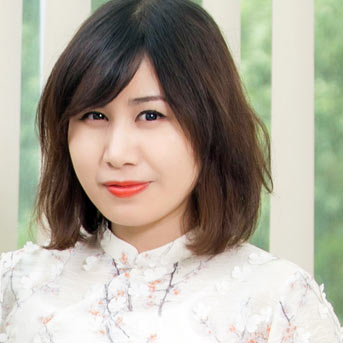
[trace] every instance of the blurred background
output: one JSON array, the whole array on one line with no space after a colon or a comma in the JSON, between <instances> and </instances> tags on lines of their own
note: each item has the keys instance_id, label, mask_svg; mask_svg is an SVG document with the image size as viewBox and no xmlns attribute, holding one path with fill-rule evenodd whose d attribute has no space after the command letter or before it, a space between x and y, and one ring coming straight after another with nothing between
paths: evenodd
<instances>
[{"instance_id":1,"label":"blurred background","mask_svg":"<svg viewBox=\"0 0 343 343\"><path fill-rule=\"evenodd\" d=\"M343 13L343 0L315 0L315 278L319 284L324 283L327 297L334 306L341 322L343 321L343 171ZM40 92L40 0L23 0L23 7L21 121L20 156L20 183L18 231L18 247L22 247L27 240L35 240L27 233L39 172L39 148L34 126L35 114ZM271 96L272 11L272 0L257 1L241 0L241 59L240 70L248 98L256 111L270 130ZM264 194L262 213L258 228L252 240L257 245L267 250L269 249L269 198ZM93 11L107 0L92 0ZM197 1L201 6L201 0Z\"/></svg>"}]
</instances>

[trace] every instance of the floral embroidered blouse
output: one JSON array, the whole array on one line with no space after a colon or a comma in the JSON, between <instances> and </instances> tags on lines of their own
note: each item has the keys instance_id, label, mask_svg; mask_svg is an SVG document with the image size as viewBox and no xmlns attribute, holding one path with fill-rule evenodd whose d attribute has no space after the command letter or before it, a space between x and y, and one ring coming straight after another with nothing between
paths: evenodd
<instances>
[{"instance_id":1,"label":"floral embroidered blouse","mask_svg":"<svg viewBox=\"0 0 343 343\"><path fill-rule=\"evenodd\" d=\"M275 257L252 245L247 243L212 257L207 256L195 257L185 246L190 234L183 235L174 241L155 249L140 253L131 245L106 230L96 244L77 243L75 247L64 251L48 250L28 242L23 249L2 254L0 266L0 343L15 343L113 343L121 342L144 343L208 343L213 342L240 343L342 343L342 330L331 306L326 300L323 288L318 286L310 275L292 263Z\"/></svg>"}]
</instances>

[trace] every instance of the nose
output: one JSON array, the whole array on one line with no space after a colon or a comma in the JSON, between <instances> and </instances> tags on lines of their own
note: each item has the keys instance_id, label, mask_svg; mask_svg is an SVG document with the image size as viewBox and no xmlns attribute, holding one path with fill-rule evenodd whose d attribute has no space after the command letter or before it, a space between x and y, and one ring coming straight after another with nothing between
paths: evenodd
<instances>
[{"instance_id":1,"label":"nose","mask_svg":"<svg viewBox=\"0 0 343 343\"><path fill-rule=\"evenodd\" d=\"M106 140L103 156L103 161L108 165L114 168L121 168L126 165L136 165L138 160L138 153L134 133L128 129L123 127L117 127L111 129L108 133Z\"/></svg>"}]
</instances>

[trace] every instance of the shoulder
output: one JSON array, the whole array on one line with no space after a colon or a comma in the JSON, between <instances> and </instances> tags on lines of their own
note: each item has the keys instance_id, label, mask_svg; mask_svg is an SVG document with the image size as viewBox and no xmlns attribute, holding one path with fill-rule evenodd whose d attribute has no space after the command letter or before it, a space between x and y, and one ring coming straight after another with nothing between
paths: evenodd
<instances>
[{"instance_id":1,"label":"shoulder","mask_svg":"<svg viewBox=\"0 0 343 343\"><path fill-rule=\"evenodd\" d=\"M249 280L253 280L255 284L258 283L264 284L265 283L276 286L277 283L281 288L287 281L292 279L295 275L302 276L306 278L310 277L309 273L297 265L285 259L280 258L247 242L241 245L227 250L215 257L215 263L221 266L225 266L226 272L231 272L231 276L235 279L248 282Z\"/></svg>"},{"instance_id":2,"label":"shoulder","mask_svg":"<svg viewBox=\"0 0 343 343\"><path fill-rule=\"evenodd\" d=\"M312 275L294 263L278 257L255 246L247 243L227 251L217 256L217 261L229 271L231 282L235 287L231 290L236 292L237 298L242 294L242 303L249 303L257 309L267 305L273 312L273 334L279 338L279 332L298 329L314 337L332 337L332 342L338 342L341 336L340 325L331 305L326 299L323 285L319 286ZM312 342L318 342L315 338Z\"/></svg>"},{"instance_id":3,"label":"shoulder","mask_svg":"<svg viewBox=\"0 0 343 343\"><path fill-rule=\"evenodd\" d=\"M13 306L13 304L17 302L18 296L17 290L26 290L30 279L35 272L34 270L39 260L44 261L44 255L48 253L44 249L30 242L25 245L24 248L13 251L2 253L0 256L0 323L2 325L2 320L7 316ZM3 328L0 326L0 331Z\"/></svg>"},{"instance_id":4,"label":"shoulder","mask_svg":"<svg viewBox=\"0 0 343 343\"><path fill-rule=\"evenodd\" d=\"M62 270L67 264L77 263L82 261L91 255L98 251L97 247L89 245L86 243L76 243L75 247L63 250L48 249L32 242L27 242L23 248L13 251L2 253L0 256L0 280L4 280L8 275L15 273L16 275L27 274L38 272L42 274L50 275L55 274Z\"/></svg>"},{"instance_id":5,"label":"shoulder","mask_svg":"<svg viewBox=\"0 0 343 343\"><path fill-rule=\"evenodd\" d=\"M37 245L31 242L27 242L24 248L13 251L5 252L0 255L0 280L2 287L6 278L12 278L13 273L21 269L25 266L25 268L28 264L32 264L35 259L37 259L37 256L43 254L43 249Z\"/></svg>"},{"instance_id":6,"label":"shoulder","mask_svg":"<svg viewBox=\"0 0 343 343\"><path fill-rule=\"evenodd\" d=\"M283 303L304 304L305 300L310 304L316 305L323 314L328 311L327 308L332 312L332 306L326 301L326 297L324 291L324 285L319 286L311 274L296 264L285 259L280 258L253 245L246 243L238 247L228 250L221 254L216 256L217 264L221 270L225 269L226 278L229 278L232 285L238 290L240 294L257 299L268 299L269 303L278 306Z\"/></svg>"},{"instance_id":7,"label":"shoulder","mask_svg":"<svg viewBox=\"0 0 343 343\"><path fill-rule=\"evenodd\" d=\"M70 249L62 251L53 250L49 250L43 247L38 245L31 242L27 242L23 248L16 250L8 252L2 253L0 257L1 274L3 278L9 271L16 272L24 268L38 266L41 264L46 264L47 260L54 259L57 261L61 261L66 259L67 255L70 255L71 251Z\"/></svg>"},{"instance_id":8,"label":"shoulder","mask_svg":"<svg viewBox=\"0 0 343 343\"><path fill-rule=\"evenodd\" d=\"M97 250L83 243L77 243L75 247L61 251L57 250L50 250L29 241L23 248L13 251L2 253L0 257L0 309L10 309L16 302L29 296L36 290L41 289L43 290L56 284L57 280L64 275L74 274L83 268L86 259ZM7 315L3 311L2 316Z\"/></svg>"},{"instance_id":9,"label":"shoulder","mask_svg":"<svg viewBox=\"0 0 343 343\"><path fill-rule=\"evenodd\" d=\"M0 257L0 276L1 294L3 294L10 285L13 286L13 283L25 283L25 276L33 275L37 270L41 270L43 275L44 266L51 265L52 260L55 258L56 262L63 260L64 252L52 252L42 247L31 242L27 242L23 248L13 251L2 253Z\"/></svg>"},{"instance_id":10,"label":"shoulder","mask_svg":"<svg viewBox=\"0 0 343 343\"><path fill-rule=\"evenodd\" d=\"M50 250L28 241L23 248L13 251L2 253L0 257L0 301L7 296L9 299L13 294L13 289L28 290L45 283L61 274L66 266L75 254L75 248L67 249L62 251L56 250Z\"/></svg>"}]
</instances>

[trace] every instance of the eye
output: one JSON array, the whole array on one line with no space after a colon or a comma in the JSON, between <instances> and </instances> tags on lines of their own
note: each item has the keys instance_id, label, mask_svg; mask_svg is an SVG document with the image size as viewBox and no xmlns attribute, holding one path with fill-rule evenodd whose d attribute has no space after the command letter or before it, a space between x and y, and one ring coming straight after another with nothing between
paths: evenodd
<instances>
[{"instance_id":1,"label":"eye","mask_svg":"<svg viewBox=\"0 0 343 343\"><path fill-rule=\"evenodd\" d=\"M152 110L149 110L141 112L138 116L139 119L137 120L146 121L154 121L158 119L162 119L165 118L165 115L162 114L157 111Z\"/></svg>"},{"instance_id":2,"label":"eye","mask_svg":"<svg viewBox=\"0 0 343 343\"><path fill-rule=\"evenodd\" d=\"M107 117L102 113L95 111L91 111L93 112L88 112L84 114L81 118L81 120L92 120L90 121L97 120L107 120Z\"/></svg>"}]
</instances>

